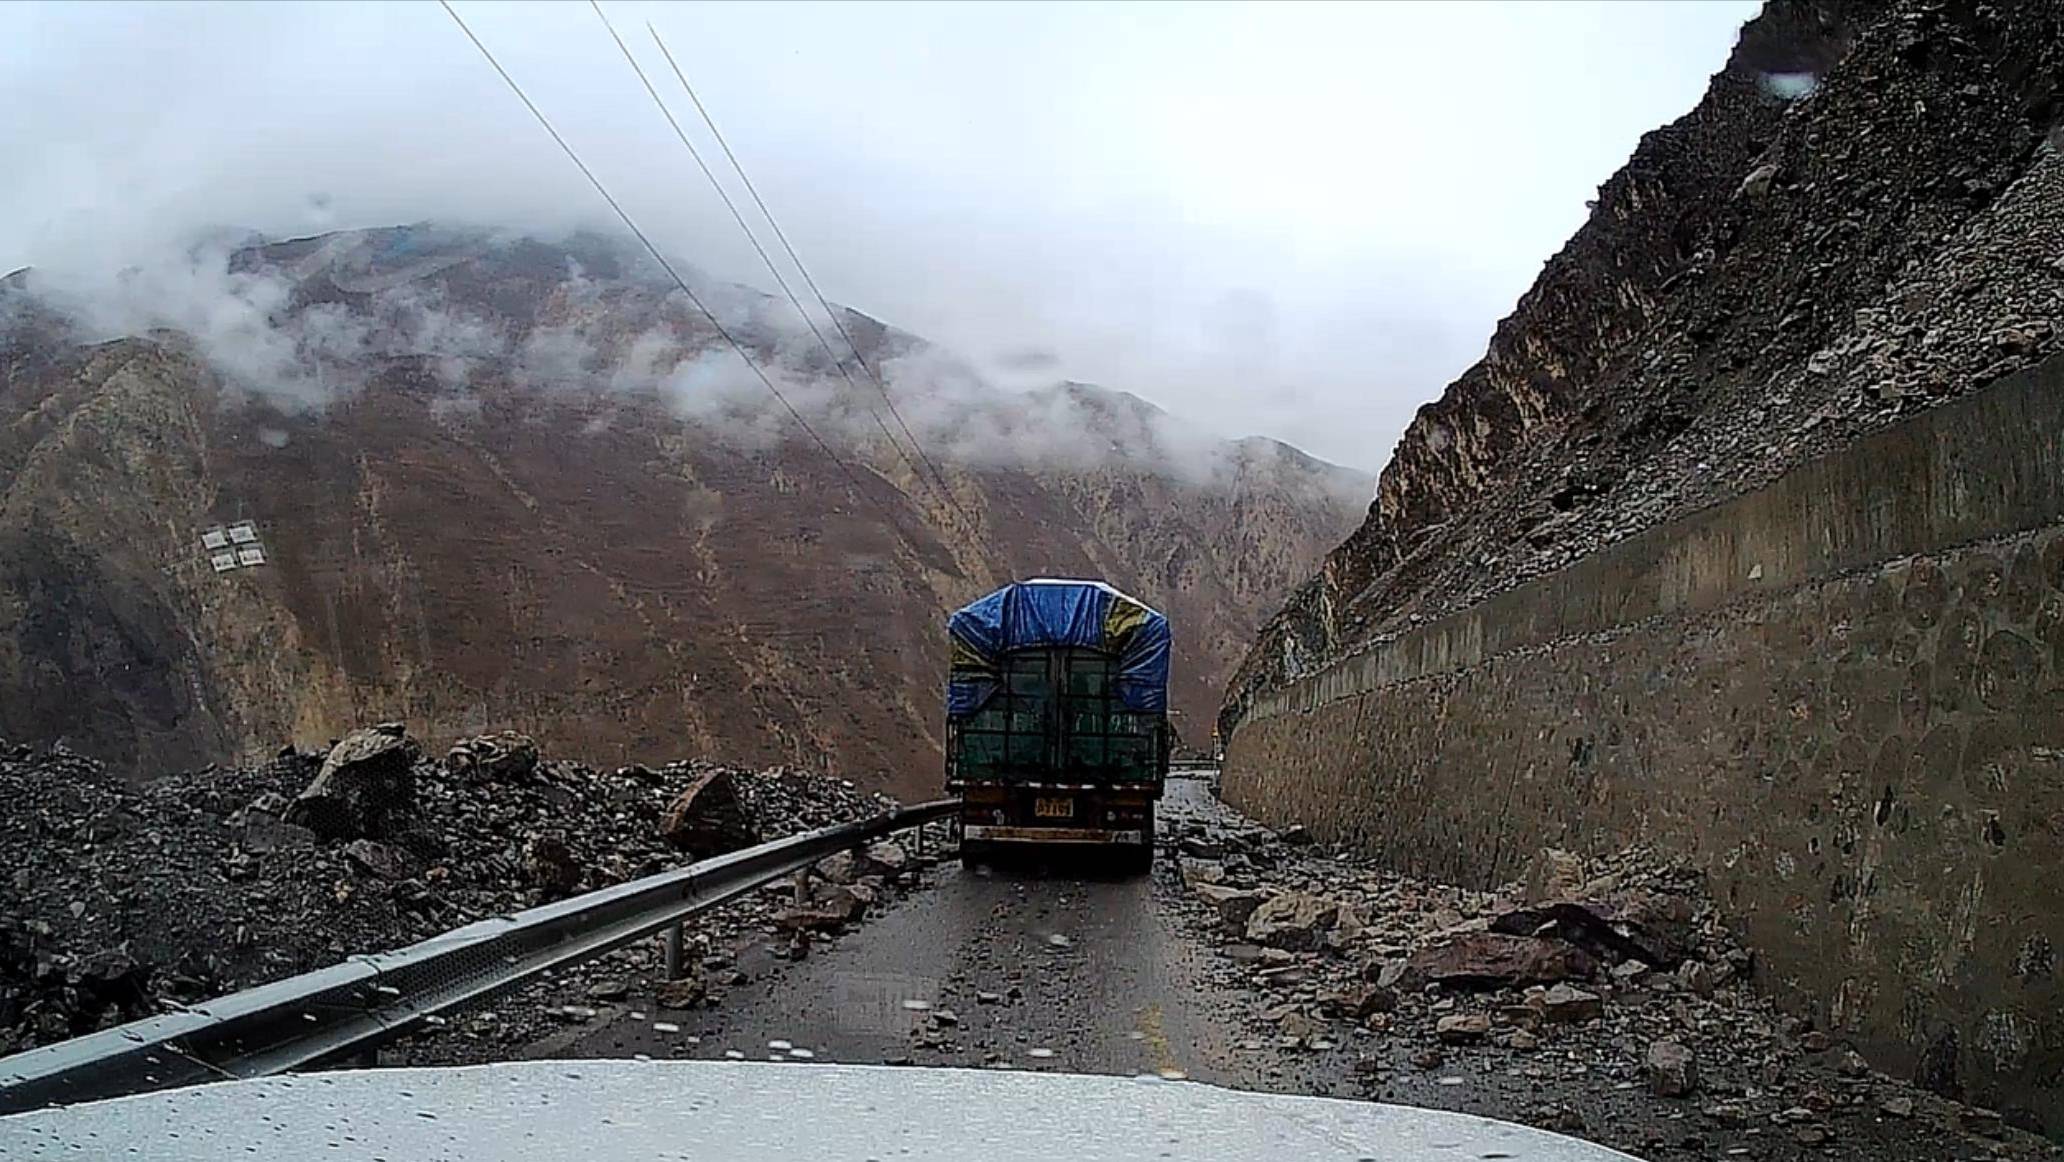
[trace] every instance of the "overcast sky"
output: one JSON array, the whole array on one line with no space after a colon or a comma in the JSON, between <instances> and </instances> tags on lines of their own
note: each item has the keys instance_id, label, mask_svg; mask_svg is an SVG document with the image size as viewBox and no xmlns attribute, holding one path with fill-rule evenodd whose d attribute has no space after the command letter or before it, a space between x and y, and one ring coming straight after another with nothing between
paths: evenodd
<instances>
[{"instance_id":1,"label":"overcast sky","mask_svg":"<svg viewBox=\"0 0 2064 1162\"><path fill-rule=\"evenodd\" d=\"M1481 354L1493 327L1585 214L1585 202L1648 130L1690 109L1756 5L1737 2L1314 5L650 5L617 1L605 7L672 100L678 95L643 26L657 24L829 296L956 349L1008 382L1069 377L1130 390L1228 435L1269 434L1341 463L1378 469L1414 410ZM549 230L616 222L435 3L382 5L0 5L0 272L22 265L109 269L151 259L210 227L248 227L279 235L433 219ZM458 3L458 9L664 248L713 274L773 286L587 5Z\"/></svg>"}]
</instances>

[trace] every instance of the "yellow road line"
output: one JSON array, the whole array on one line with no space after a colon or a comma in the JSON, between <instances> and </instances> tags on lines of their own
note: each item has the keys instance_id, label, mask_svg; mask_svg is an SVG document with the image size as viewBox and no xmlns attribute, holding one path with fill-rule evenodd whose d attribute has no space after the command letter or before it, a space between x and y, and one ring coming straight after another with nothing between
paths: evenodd
<instances>
[{"instance_id":1,"label":"yellow road line","mask_svg":"<svg viewBox=\"0 0 2064 1162\"><path fill-rule=\"evenodd\" d=\"M1150 1003L1139 1011L1138 1028L1143 1033L1157 1072L1165 1076L1172 1074L1186 1074L1176 1059L1170 1042L1163 1027L1162 1010L1158 1003Z\"/></svg>"}]
</instances>

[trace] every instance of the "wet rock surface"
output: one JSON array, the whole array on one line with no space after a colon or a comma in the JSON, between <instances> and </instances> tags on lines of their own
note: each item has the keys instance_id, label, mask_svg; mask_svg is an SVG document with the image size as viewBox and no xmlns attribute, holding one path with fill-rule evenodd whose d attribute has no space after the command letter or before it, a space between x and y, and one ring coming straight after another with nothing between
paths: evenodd
<instances>
[{"instance_id":1,"label":"wet rock surface","mask_svg":"<svg viewBox=\"0 0 2064 1162\"><path fill-rule=\"evenodd\" d=\"M497 746L454 768L425 759L416 742L393 729L357 732L320 756L286 751L269 763L247 768L202 768L134 785L75 753L0 743L0 850L8 853L0 878L0 1053L18 1051L331 964L350 955L396 948L478 920L675 867L690 860L660 833L666 813L684 788L723 770L736 814L767 839L880 813L890 801L858 792L847 782L780 768L744 772L697 762L603 770L557 759L526 760L536 747L521 736L496 736ZM694 933L707 943L766 922L790 901L754 894L696 919ZM591 982L624 973L616 958L606 958L559 981L581 1005ZM534 1036L535 1012L496 1017L518 1041ZM311 813L294 808L317 800L327 805Z\"/></svg>"}]
</instances>

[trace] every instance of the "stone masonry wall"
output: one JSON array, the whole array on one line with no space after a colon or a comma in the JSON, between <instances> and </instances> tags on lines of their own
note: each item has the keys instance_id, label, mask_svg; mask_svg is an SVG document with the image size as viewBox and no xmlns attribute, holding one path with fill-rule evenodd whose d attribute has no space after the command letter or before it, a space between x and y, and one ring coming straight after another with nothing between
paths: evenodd
<instances>
[{"instance_id":1,"label":"stone masonry wall","mask_svg":"<svg viewBox=\"0 0 2064 1162\"><path fill-rule=\"evenodd\" d=\"M1646 841L1697 860L1759 952L1762 983L1855 1042L1879 1067L2064 1129L2064 1008L2053 961L2064 940L2064 360L2053 360L1798 469L1762 490L1665 526L1351 659L1256 704L1229 741L1223 793L1245 811L1365 850L1407 870L1483 885L1520 877L1543 847L1603 852Z\"/></svg>"}]
</instances>

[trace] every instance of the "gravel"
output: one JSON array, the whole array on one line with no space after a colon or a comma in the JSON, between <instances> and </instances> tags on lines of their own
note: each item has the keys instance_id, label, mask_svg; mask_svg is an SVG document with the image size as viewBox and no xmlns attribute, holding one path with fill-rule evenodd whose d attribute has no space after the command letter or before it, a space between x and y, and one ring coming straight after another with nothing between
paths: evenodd
<instances>
[{"instance_id":1,"label":"gravel","mask_svg":"<svg viewBox=\"0 0 2064 1162\"><path fill-rule=\"evenodd\" d=\"M289 752L250 768L205 767L132 785L62 746L45 749L0 743L0 845L11 865L0 880L0 1053L19 1051L334 963L349 955L398 948L479 919L636 878L687 862L659 835L658 824L675 793L713 766L699 761L603 770L564 760L542 760L521 777L481 778L479 763L458 773L430 760L415 763L413 796L381 834L328 842L281 819L290 801L314 779L323 756ZM877 814L893 801L856 791L849 783L785 768L731 772L738 799L762 840ZM766 921L785 901L754 894L698 920L699 948L721 943L725 935ZM609 998L622 969L606 960L568 977L569 1001Z\"/></svg>"}]
</instances>

